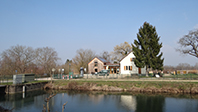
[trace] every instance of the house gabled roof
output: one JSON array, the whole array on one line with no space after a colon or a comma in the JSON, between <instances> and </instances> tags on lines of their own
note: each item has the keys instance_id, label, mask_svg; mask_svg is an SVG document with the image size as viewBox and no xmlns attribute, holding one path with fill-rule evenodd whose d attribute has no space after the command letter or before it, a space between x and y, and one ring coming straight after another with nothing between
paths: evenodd
<instances>
[{"instance_id":1,"label":"house gabled roof","mask_svg":"<svg viewBox=\"0 0 198 112\"><path fill-rule=\"evenodd\" d=\"M131 53L132 53L132 51L130 52L122 58L119 62L120 62Z\"/></svg>"},{"instance_id":2,"label":"house gabled roof","mask_svg":"<svg viewBox=\"0 0 198 112\"><path fill-rule=\"evenodd\" d=\"M103 62L106 63L108 63L108 61L103 58L99 57L98 59Z\"/></svg>"},{"instance_id":3,"label":"house gabled roof","mask_svg":"<svg viewBox=\"0 0 198 112\"><path fill-rule=\"evenodd\" d=\"M94 57L88 64L94 60L96 58L102 62L104 63L108 63L110 62L104 59L105 58L98 57Z\"/></svg>"}]
</instances>

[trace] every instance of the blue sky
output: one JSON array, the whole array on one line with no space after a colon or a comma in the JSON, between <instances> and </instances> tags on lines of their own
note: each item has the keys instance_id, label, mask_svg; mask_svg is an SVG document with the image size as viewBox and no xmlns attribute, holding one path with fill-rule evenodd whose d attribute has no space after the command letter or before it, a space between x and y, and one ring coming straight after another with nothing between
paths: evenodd
<instances>
[{"instance_id":1,"label":"blue sky","mask_svg":"<svg viewBox=\"0 0 198 112\"><path fill-rule=\"evenodd\" d=\"M48 46L53 48L57 51L62 63L63 63L68 59L72 59L76 54L76 50L81 49L90 49L99 54L103 51L107 51L111 52L115 46L126 41L132 44L137 37L138 29L142 26L145 21L156 27L157 33L161 38L160 40L163 44L162 53L163 51L165 60L163 64L176 66L180 63L187 63L194 65L198 62L197 58L188 55L184 56L174 50L178 47L177 41L183 36L187 34L191 30L198 28L198 6L197 8L198 0L145 0L55 0L0 0L0 53L12 46L20 45L29 46L35 48Z\"/></svg>"}]
</instances>

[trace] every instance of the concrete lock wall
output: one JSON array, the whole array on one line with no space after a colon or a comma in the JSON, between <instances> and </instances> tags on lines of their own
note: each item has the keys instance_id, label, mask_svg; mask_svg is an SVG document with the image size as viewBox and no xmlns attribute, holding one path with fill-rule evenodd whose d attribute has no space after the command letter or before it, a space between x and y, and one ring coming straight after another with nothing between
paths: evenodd
<instances>
[{"instance_id":1,"label":"concrete lock wall","mask_svg":"<svg viewBox=\"0 0 198 112\"><path fill-rule=\"evenodd\" d=\"M35 90L39 89L43 89L43 88L45 85L46 84L49 82L41 82L39 83L35 83L27 84L23 84L11 85L7 85L5 91L6 94L10 94L23 92ZM24 89L26 90L23 90Z\"/></svg>"}]
</instances>

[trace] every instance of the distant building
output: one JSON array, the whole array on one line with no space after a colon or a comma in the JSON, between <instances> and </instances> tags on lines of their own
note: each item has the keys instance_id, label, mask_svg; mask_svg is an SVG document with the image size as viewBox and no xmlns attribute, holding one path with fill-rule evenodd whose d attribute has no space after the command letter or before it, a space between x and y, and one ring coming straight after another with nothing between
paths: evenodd
<instances>
[{"instance_id":1,"label":"distant building","mask_svg":"<svg viewBox=\"0 0 198 112\"><path fill-rule=\"evenodd\" d=\"M105 59L96 57L91 60L88 64L88 73L91 74L95 74L93 73L98 72L102 70L109 70L110 72L110 74L115 74L119 72L119 73L124 74L146 74L146 67L142 68L140 68L136 67L135 63L134 62L135 57L133 53L134 52L131 52L126 55L126 56L122 58L118 64L113 64L106 60Z\"/></svg>"},{"instance_id":2,"label":"distant building","mask_svg":"<svg viewBox=\"0 0 198 112\"><path fill-rule=\"evenodd\" d=\"M98 72L102 70L109 70L110 72L110 74L115 73L117 73L117 69L119 69L119 64L113 64L103 58L96 57L92 59L88 64L88 73L90 74L94 74L92 73Z\"/></svg>"},{"instance_id":3,"label":"distant building","mask_svg":"<svg viewBox=\"0 0 198 112\"><path fill-rule=\"evenodd\" d=\"M174 71L174 74L194 74L198 74L198 70L176 70L176 73Z\"/></svg>"}]
</instances>

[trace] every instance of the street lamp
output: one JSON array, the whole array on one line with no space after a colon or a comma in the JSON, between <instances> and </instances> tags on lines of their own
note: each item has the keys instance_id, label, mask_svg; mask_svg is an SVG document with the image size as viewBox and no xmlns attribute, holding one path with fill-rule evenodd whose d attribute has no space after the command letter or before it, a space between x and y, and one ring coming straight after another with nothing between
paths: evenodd
<instances>
[{"instance_id":1,"label":"street lamp","mask_svg":"<svg viewBox=\"0 0 198 112\"><path fill-rule=\"evenodd\" d=\"M53 74L53 78L54 76L54 74L55 68L52 68ZM52 82L52 74L51 76L51 84Z\"/></svg>"},{"instance_id":2,"label":"street lamp","mask_svg":"<svg viewBox=\"0 0 198 112\"><path fill-rule=\"evenodd\" d=\"M70 69L71 63L69 63L69 71L70 73Z\"/></svg>"}]
</instances>

